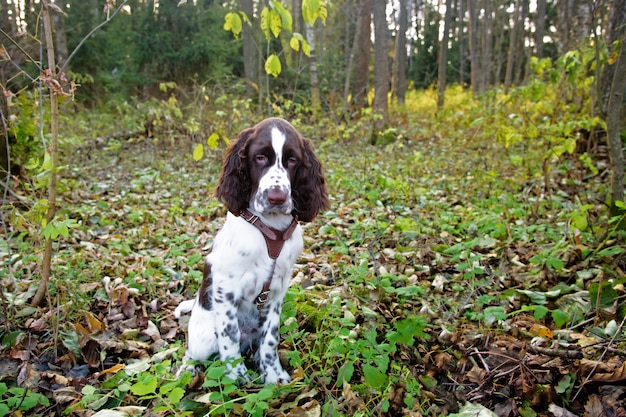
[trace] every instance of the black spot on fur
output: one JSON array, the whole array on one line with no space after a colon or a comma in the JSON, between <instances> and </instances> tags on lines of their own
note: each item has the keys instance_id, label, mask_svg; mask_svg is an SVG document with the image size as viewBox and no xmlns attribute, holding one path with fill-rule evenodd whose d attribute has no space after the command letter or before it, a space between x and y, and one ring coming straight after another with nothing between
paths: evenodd
<instances>
[{"instance_id":1,"label":"black spot on fur","mask_svg":"<svg viewBox=\"0 0 626 417\"><path fill-rule=\"evenodd\" d=\"M199 296L200 304L204 309L208 310L212 310L212 303L213 293L212 289L213 279L211 273L211 265L209 262L205 262L203 274L203 280L199 292Z\"/></svg>"}]
</instances>

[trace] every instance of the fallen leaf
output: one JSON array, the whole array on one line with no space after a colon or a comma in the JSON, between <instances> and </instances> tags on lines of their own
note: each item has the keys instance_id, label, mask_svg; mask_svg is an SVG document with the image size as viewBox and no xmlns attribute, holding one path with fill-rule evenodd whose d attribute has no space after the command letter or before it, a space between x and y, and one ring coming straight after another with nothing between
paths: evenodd
<instances>
[{"instance_id":1,"label":"fallen leaf","mask_svg":"<svg viewBox=\"0 0 626 417\"><path fill-rule=\"evenodd\" d=\"M618 368L609 373L594 373L589 380L591 382L597 382L612 383L626 380L626 363L622 363L622 365Z\"/></svg>"}]
</instances>

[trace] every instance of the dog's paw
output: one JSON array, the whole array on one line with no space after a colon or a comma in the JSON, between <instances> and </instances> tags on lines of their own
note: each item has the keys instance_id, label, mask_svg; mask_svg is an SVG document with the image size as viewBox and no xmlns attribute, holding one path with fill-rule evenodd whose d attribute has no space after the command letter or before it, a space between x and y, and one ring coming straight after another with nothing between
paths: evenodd
<instances>
[{"instance_id":1,"label":"dog's paw","mask_svg":"<svg viewBox=\"0 0 626 417\"><path fill-rule=\"evenodd\" d=\"M181 302L176 308L174 312L174 314L175 318L179 319L181 315L181 314L188 313L192 310L195 303L195 299L190 299L192 300L186 300Z\"/></svg>"},{"instance_id":2,"label":"dog's paw","mask_svg":"<svg viewBox=\"0 0 626 417\"><path fill-rule=\"evenodd\" d=\"M277 384L275 383L285 384L290 383L291 379L290 375L280 367L277 368L273 367L268 367L262 377L262 381L267 384Z\"/></svg>"},{"instance_id":3,"label":"dog's paw","mask_svg":"<svg viewBox=\"0 0 626 417\"><path fill-rule=\"evenodd\" d=\"M193 365L189 363L183 363L176 373L176 378L180 380L180 378L184 372L191 372L194 377L197 373L197 368Z\"/></svg>"},{"instance_id":4,"label":"dog's paw","mask_svg":"<svg viewBox=\"0 0 626 417\"><path fill-rule=\"evenodd\" d=\"M228 363L226 367L226 372L225 376L230 379L239 383L237 384L243 385L251 381L251 377L249 373L247 368L243 362L241 362L234 364Z\"/></svg>"}]
</instances>

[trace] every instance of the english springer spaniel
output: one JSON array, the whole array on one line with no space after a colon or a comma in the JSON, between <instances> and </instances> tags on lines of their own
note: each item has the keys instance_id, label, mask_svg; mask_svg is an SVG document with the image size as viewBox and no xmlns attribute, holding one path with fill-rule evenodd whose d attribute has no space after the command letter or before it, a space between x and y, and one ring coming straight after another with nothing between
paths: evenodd
<instances>
[{"instance_id":1,"label":"english springer spaniel","mask_svg":"<svg viewBox=\"0 0 626 417\"><path fill-rule=\"evenodd\" d=\"M282 303L290 281L293 266L303 247L302 230L297 221L311 222L319 212L328 207L328 197L321 165L308 140L301 136L289 122L279 118L269 118L250 128L243 130L228 148L215 194L229 211L225 223L214 239L211 253L206 257L203 280L196 298L181 302L175 311L175 316L191 311L188 329L187 347L183 365L178 372L195 369L188 361L205 361L218 352L221 361L226 361L230 378L241 381L251 381L241 355L252 351L264 383L288 383L291 377L281 366L277 353Z\"/></svg>"}]
</instances>

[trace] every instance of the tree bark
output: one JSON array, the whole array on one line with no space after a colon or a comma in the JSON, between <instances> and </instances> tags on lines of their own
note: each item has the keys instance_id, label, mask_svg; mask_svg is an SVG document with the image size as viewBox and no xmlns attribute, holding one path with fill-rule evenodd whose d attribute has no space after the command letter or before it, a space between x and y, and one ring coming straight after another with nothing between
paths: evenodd
<instances>
[{"instance_id":1,"label":"tree bark","mask_svg":"<svg viewBox=\"0 0 626 417\"><path fill-rule=\"evenodd\" d=\"M626 0L611 0L609 3L609 11L608 26L606 36L606 42L610 52L611 53L617 44L616 40L623 39L626 34ZM601 77L601 90L599 100L600 113L606 116L609 94L614 77L615 65L603 65Z\"/></svg>"},{"instance_id":2,"label":"tree bark","mask_svg":"<svg viewBox=\"0 0 626 417\"><path fill-rule=\"evenodd\" d=\"M480 89L482 91L486 91L492 83L493 64L493 14L491 0L486 0L484 3L484 23L482 33L482 43Z\"/></svg>"},{"instance_id":3,"label":"tree bark","mask_svg":"<svg viewBox=\"0 0 626 417\"><path fill-rule=\"evenodd\" d=\"M311 104L314 109L320 108L320 103L321 103L319 86L317 66L317 58L315 52L315 30L314 26L306 25L306 38L308 43L310 47L310 54L308 58L309 64L310 83L311 99Z\"/></svg>"},{"instance_id":4,"label":"tree bark","mask_svg":"<svg viewBox=\"0 0 626 417\"><path fill-rule=\"evenodd\" d=\"M443 107L446 85L447 56L449 35L451 23L452 9L452 0L446 0L445 5L446 8L444 20L444 27L441 41L439 51L438 76L438 96L437 105L439 109Z\"/></svg>"},{"instance_id":5,"label":"tree bark","mask_svg":"<svg viewBox=\"0 0 626 417\"><path fill-rule=\"evenodd\" d=\"M459 79L461 85L465 85L466 77L465 67L466 57L465 46L466 48L466 41L464 33L465 25L464 26L465 18L464 20L465 12L465 0L459 0L456 6L457 10L458 21L455 29L456 37L458 41L459 55Z\"/></svg>"},{"instance_id":6,"label":"tree bark","mask_svg":"<svg viewBox=\"0 0 626 417\"><path fill-rule=\"evenodd\" d=\"M518 85L522 84L526 75L525 67L529 59L529 49L525 45L525 41L526 37L525 32L525 24L529 11L529 0L520 0L520 6L521 6L519 19L517 24L516 32L517 30L515 53L514 61L516 62L514 69L513 83Z\"/></svg>"},{"instance_id":7,"label":"tree bark","mask_svg":"<svg viewBox=\"0 0 626 417\"><path fill-rule=\"evenodd\" d=\"M507 93L512 83L513 79L513 75L514 67L517 63L515 61L515 54L517 43L517 37L519 29L520 4L520 0L515 0L515 6L510 31L509 45L508 49L507 60L505 75L504 87L505 93Z\"/></svg>"},{"instance_id":8,"label":"tree bark","mask_svg":"<svg viewBox=\"0 0 626 417\"><path fill-rule=\"evenodd\" d=\"M242 29L243 55L244 71L246 82L246 91L248 97L253 97L256 93L261 95L261 89L259 88L258 71L259 53L255 41L251 25L245 22ZM251 24L254 18L254 8L252 0L240 0L241 9L247 16Z\"/></svg>"},{"instance_id":9,"label":"tree bark","mask_svg":"<svg viewBox=\"0 0 626 417\"><path fill-rule=\"evenodd\" d=\"M388 27L386 19L386 12L387 0L374 0L373 7L373 12L375 36L374 55L375 53L375 64L374 73L375 93L373 106L375 118L374 123L374 133L371 140L375 142L377 134L384 129L388 122L388 96L390 89L389 64L388 60L389 48L389 36Z\"/></svg>"},{"instance_id":10,"label":"tree bark","mask_svg":"<svg viewBox=\"0 0 626 417\"><path fill-rule=\"evenodd\" d=\"M470 80L472 87L472 91L475 96L482 93L480 85L480 66L478 44L478 38L477 27L478 29L477 19L476 0L468 0L468 8L470 25L469 30L470 63Z\"/></svg>"},{"instance_id":11,"label":"tree bark","mask_svg":"<svg viewBox=\"0 0 626 417\"><path fill-rule=\"evenodd\" d=\"M624 172L625 168L620 131L621 127L621 115L623 110L624 94L626 90L626 56L626 37L622 39L617 61L615 65L613 80L608 101L607 114L607 131L609 146L609 153L612 170L611 185L611 191L612 209L615 210L615 201L624 201Z\"/></svg>"},{"instance_id":12,"label":"tree bark","mask_svg":"<svg viewBox=\"0 0 626 417\"><path fill-rule=\"evenodd\" d=\"M56 55L56 62L60 65L65 62L69 55L68 49L66 32L65 21L65 14L58 12L53 15L54 34L54 38ZM70 68L68 66L64 66L64 71L66 71Z\"/></svg>"},{"instance_id":13,"label":"tree bark","mask_svg":"<svg viewBox=\"0 0 626 417\"><path fill-rule=\"evenodd\" d=\"M404 104L407 85L406 80L407 54L407 41L406 32L408 28L408 1L399 1L398 26L398 31L396 36L393 66L393 93L399 104Z\"/></svg>"},{"instance_id":14,"label":"tree bark","mask_svg":"<svg viewBox=\"0 0 626 417\"><path fill-rule=\"evenodd\" d=\"M354 62L354 82L352 85L352 101L357 108L364 108L367 104L367 100L369 80L369 65L371 50L371 20L373 0L361 0L358 21L353 48Z\"/></svg>"},{"instance_id":15,"label":"tree bark","mask_svg":"<svg viewBox=\"0 0 626 417\"><path fill-rule=\"evenodd\" d=\"M545 27L547 4L547 0L537 0L536 22L535 41L536 45L536 49L535 53L538 58L543 58L543 50L544 44L543 40L545 31Z\"/></svg>"}]
</instances>

